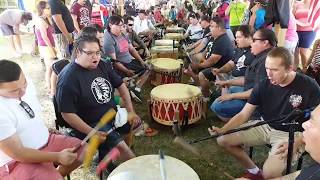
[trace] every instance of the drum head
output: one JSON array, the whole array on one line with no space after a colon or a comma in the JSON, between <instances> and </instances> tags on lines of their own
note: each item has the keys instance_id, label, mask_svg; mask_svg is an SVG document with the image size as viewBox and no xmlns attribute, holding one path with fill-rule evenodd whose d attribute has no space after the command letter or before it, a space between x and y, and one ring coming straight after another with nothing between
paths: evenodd
<instances>
[{"instance_id":1,"label":"drum head","mask_svg":"<svg viewBox=\"0 0 320 180\"><path fill-rule=\"evenodd\" d=\"M159 159L159 155L143 155L145 156L140 156L129 160L119 165L116 169L112 171L107 180L119 180L115 178L121 176L121 180L161 180L160 165ZM165 156L164 165L167 177L168 180L200 180L200 179L196 172L184 162L175 158L169 156Z\"/></svg>"},{"instance_id":2,"label":"drum head","mask_svg":"<svg viewBox=\"0 0 320 180\"><path fill-rule=\"evenodd\" d=\"M159 40L155 40L155 46L173 46L173 41L175 45L175 46L179 44L179 42L177 41L174 42L174 40L168 39L161 39Z\"/></svg>"},{"instance_id":3,"label":"drum head","mask_svg":"<svg viewBox=\"0 0 320 180\"><path fill-rule=\"evenodd\" d=\"M178 70L181 66L182 63L179 61L174 59L168 58L159 58L151 60L151 64L152 64L154 69L157 70L157 69L162 70L168 72L170 72Z\"/></svg>"},{"instance_id":4,"label":"drum head","mask_svg":"<svg viewBox=\"0 0 320 180\"><path fill-rule=\"evenodd\" d=\"M184 100L201 95L201 91L198 87L186 84L176 83L172 84L166 84L158 86L152 89L151 93L151 97L156 99L171 100Z\"/></svg>"},{"instance_id":5,"label":"drum head","mask_svg":"<svg viewBox=\"0 0 320 180\"><path fill-rule=\"evenodd\" d=\"M177 53L178 51L178 49L177 48L173 48L173 46L155 46L151 48L151 53Z\"/></svg>"},{"instance_id":6,"label":"drum head","mask_svg":"<svg viewBox=\"0 0 320 180\"><path fill-rule=\"evenodd\" d=\"M165 38L169 39L180 40L183 38L183 34L179 33L167 33L166 35L165 33Z\"/></svg>"}]
</instances>

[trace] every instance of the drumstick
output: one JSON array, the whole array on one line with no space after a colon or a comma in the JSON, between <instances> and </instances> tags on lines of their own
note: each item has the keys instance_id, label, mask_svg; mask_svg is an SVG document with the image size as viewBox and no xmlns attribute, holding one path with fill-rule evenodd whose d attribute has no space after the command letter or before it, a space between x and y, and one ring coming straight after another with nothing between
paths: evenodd
<instances>
[{"instance_id":1,"label":"drumstick","mask_svg":"<svg viewBox=\"0 0 320 180\"><path fill-rule=\"evenodd\" d=\"M77 145L73 151L73 152L77 152L75 151L79 150L79 148L85 144L87 140L88 140L102 127L112 120L115 115L116 115L116 111L113 109L111 109L105 113L102 117L98 123L88 134L82 141L79 145Z\"/></svg>"},{"instance_id":2,"label":"drumstick","mask_svg":"<svg viewBox=\"0 0 320 180\"><path fill-rule=\"evenodd\" d=\"M159 151L159 155L160 169L161 176L162 180L167 180L166 170L165 168L164 159L164 155L162 151L160 149Z\"/></svg>"},{"instance_id":3,"label":"drumstick","mask_svg":"<svg viewBox=\"0 0 320 180\"><path fill-rule=\"evenodd\" d=\"M188 61L190 64L192 60L190 56L189 52L188 52L185 44L182 44L182 46L188 58Z\"/></svg>"},{"instance_id":4,"label":"drumstick","mask_svg":"<svg viewBox=\"0 0 320 180\"><path fill-rule=\"evenodd\" d=\"M173 143L178 145L185 149L186 150L198 156L200 156L200 154L198 150L199 149L197 149L187 142L181 137L175 137L173 141Z\"/></svg>"}]
</instances>

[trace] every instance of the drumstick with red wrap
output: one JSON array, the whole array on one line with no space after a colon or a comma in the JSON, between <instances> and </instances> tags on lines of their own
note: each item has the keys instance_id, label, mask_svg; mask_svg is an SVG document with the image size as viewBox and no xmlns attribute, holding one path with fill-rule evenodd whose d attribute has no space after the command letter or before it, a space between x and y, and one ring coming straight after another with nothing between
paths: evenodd
<instances>
[{"instance_id":1,"label":"drumstick with red wrap","mask_svg":"<svg viewBox=\"0 0 320 180\"><path fill-rule=\"evenodd\" d=\"M80 147L84 145L88 139L89 140L93 135L95 135L98 130L112 120L115 115L116 115L116 111L113 109L111 109L105 113L102 117L98 123L88 134L82 141L80 144L75 147L74 152L78 151Z\"/></svg>"},{"instance_id":2,"label":"drumstick with red wrap","mask_svg":"<svg viewBox=\"0 0 320 180\"><path fill-rule=\"evenodd\" d=\"M99 176L101 172L106 169L107 165L111 162L115 160L120 157L120 152L117 148L113 148L104 158L105 159L101 160L97 167L96 172Z\"/></svg>"}]
</instances>

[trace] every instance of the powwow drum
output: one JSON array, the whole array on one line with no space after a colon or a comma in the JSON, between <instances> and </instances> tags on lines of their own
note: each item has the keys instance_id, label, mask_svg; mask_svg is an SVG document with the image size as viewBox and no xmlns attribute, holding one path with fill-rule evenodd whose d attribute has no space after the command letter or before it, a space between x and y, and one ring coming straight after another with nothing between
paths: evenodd
<instances>
[{"instance_id":1,"label":"powwow drum","mask_svg":"<svg viewBox=\"0 0 320 180\"><path fill-rule=\"evenodd\" d=\"M166 32L171 33L182 33L186 30L185 29L181 27L174 26L172 27L168 27L166 28Z\"/></svg>"},{"instance_id":2,"label":"powwow drum","mask_svg":"<svg viewBox=\"0 0 320 180\"><path fill-rule=\"evenodd\" d=\"M161 176L159 159L159 155L144 155L128 160L121 164L115 169L111 173L108 177L108 180L162 180ZM169 156L165 156L164 167L166 174L168 180L200 180L200 179L196 172L192 168L182 161L175 158Z\"/></svg>"},{"instance_id":3,"label":"powwow drum","mask_svg":"<svg viewBox=\"0 0 320 180\"><path fill-rule=\"evenodd\" d=\"M201 90L198 87L185 84L176 83L170 84L160 85L152 89L151 96L150 111L154 120L164 125L173 125L175 111L179 111L179 123L183 124L186 117L187 117L187 123L190 124L194 123L201 119L202 112L203 108L203 103Z\"/></svg>"},{"instance_id":4,"label":"powwow drum","mask_svg":"<svg viewBox=\"0 0 320 180\"><path fill-rule=\"evenodd\" d=\"M155 40L155 46L173 46L173 44L176 48L179 44L179 43L180 42L168 39L161 39L159 40Z\"/></svg>"},{"instance_id":5,"label":"powwow drum","mask_svg":"<svg viewBox=\"0 0 320 180\"><path fill-rule=\"evenodd\" d=\"M179 41L183 39L183 34L179 33L166 33L164 37L164 39L168 39L175 40Z\"/></svg>"},{"instance_id":6,"label":"powwow drum","mask_svg":"<svg viewBox=\"0 0 320 180\"><path fill-rule=\"evenodd\" d=\"M150 76L151 84L155 86L163 84L177 83L181 81L182 67L182 62L174 59L166 58L158 58L156 59L152 59L151 62L151 74Z\"/></svg>"},{"instance_id":7,"label":"powwow drum","mask_svg":"<svg viewBox=\"0 0 320 180\"><path fill-rule=\"evenodd\" d=\"M151 48L151 52L152 58L170 58L177 59L178 53L178 48L173 48L172 44L171 46L155 46Z\"/></svg>"}]
</instances>

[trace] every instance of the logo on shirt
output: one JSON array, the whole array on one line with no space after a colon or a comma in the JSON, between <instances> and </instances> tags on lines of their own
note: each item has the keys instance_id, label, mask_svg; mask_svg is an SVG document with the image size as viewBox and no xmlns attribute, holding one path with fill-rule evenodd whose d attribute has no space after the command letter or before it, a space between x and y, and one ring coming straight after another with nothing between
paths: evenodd
<instances>
[{"instance_id":1,"label":"logo on shirt","mask_svg":"<svg viewBox=\"0 0 320 180\"><path fill-rule=\"evenodd\" d=\"M294 94L289 97L289 101L293 108L298 108L302 102L302 96L300 95L296 95Z\"/></svg>"},{"instance_id":2,"label":"logo on shirt","mask_svg":"<svg viewBox=\"0 0 320 180\"><path fill-rule=\"evenodd\" d=\"M112 87L110 83L110 82L103 78L99 77L98 77L94 79L91 85L91 89L94 96L97 102L100 104L108 103L111 99L112 95Z\"/></svg>"},{"instance_id":3,"label":"logo on shirt","mask_svg":"<svg viewBox=\"0 0 320 180\"><path fill-rule=\"evenodd\" d=\"M237 71L241 71L239 70L246 67L245 64L246 56L244 55L242 55L238 60L236 66Z\"/></svg>"}]
</instances>

